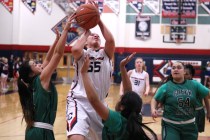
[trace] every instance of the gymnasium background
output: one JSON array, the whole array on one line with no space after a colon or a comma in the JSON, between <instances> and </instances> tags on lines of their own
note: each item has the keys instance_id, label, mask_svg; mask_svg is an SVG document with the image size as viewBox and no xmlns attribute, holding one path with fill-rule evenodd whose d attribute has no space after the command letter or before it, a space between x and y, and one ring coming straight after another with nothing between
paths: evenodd
<instances>
[{"instance_id":1,"label":"gymnasium background","mask_svg":"<svg viewBox=\"0 0 210 140\"><path fill-rule=\"evenodd\" d=\"M167 67L168 61L181 61L185 63L189 63L194 65L196 69L196 73L195 78L203 83L204 75L204 70L207 63L210 59L210 27L209 2L204 0L200 1L192 0L172 0L170 4L165 4L166 0L98 0L99 4L103 4L101 18L113 34L116 42L116 48L113 69L114 82L119 83L121 80L119 70L119 62L126 56L133 52L137 52L136 57L142 57L145 61L146 69L150 76L150 83L156 83L158 82L167 75L164 71ZM0 0L0 56L9 57L12 53L16 56L22 56L29 55L30 57L38 59L44 57L46 52L55 39L55 35L52 29L61 22L60 21L66 17L66 13L56 2L56 0L36 0ZM58 67L58 77L67 78L72 77L72 72L68 72L72 70L72 64L71 47L74 43L74 40L66 46L65 54ZM176 29L172 28L173 20L178 22L177 27L181 27L184 34L179 36L176 32L173 37L171 33ZM172 13L168 14L166 10L168 5L177 5L170 9ZM127 69L131 69L134 68L134 61L133 61L127 65ZM145 21L149 27L143 26L139 27L141 21ZM51 4L47 10L42 4L47 2ZM91 32L98 32L98 27L95 27ZM187 5L189 6L185 9L183 7ZM173 14L173 8L175 9L175 14ZM104 40L102 40L102 44L104 44ZM82 0L78 3L84 2ZM189 8L189 11L185 10ZM177 42L177 36L179 40Z\"/></svg>"}]
</instances>

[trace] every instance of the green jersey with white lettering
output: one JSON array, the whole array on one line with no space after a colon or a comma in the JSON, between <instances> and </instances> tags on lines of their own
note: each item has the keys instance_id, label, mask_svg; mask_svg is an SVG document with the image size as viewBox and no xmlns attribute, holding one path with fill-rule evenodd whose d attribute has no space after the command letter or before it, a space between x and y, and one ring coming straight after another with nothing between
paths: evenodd
<instances>
[{"instance_id":1,"label":"green jersey with white lettering","mask_svg":"<svg viewBox=\"0 0 210 140\"><path fill-rule=\"evenodd\" d=\"M194 80L185 80L184 82L180 84L169 81L161 86L157 91L154 97L157 101L162 103L164 106L164 110L163 117L171 120L178 121L184 121L189 120L195 117L195 109L197 105L197 98L202 99L209 94L209 89L204 86L200 83Z\"/></svg>"}]
</instances>

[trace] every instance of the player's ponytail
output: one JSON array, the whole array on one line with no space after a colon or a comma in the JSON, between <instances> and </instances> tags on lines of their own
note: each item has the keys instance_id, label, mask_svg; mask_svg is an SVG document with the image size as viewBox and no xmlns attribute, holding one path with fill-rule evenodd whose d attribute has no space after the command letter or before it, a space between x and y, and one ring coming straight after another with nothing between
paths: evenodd
<instances>
[{"instance_id":1,"label":"player's ponytail","mask_svg":"<svg viewBox=\"0 0 210 140\"><path fill-rule=\"evenodd\" d=\"M151 134L153 139L157 140L157 137L155 133L149 128L144 124L142 124L141 120L139 116L140 116L140 112L142 107L142 100L139 96L139 95L132 91L130 91L122 96L120 103L118 105L123 107L125 109L121 110L121 115L127 119L127 128L126 128L129 133L129 139L132 140L140 140L138 139L146 140L150 140L150 136L149 138L145 131L145 130Z\"/></svg>"},{"instance_id":2,"label":"player's ponytail","mask_svg":"<svg viewBox=\"0 0 210 140\"><path fill-rule=\"evenodd\" d=\"M20 102L22 107L23 115L23 119L25 119L27 126L27 128L29 128L33 125L34 121L34 113L33 96L33 89L32 85L34 77L30 77L29 75L32 71L28 61L26 62L24 62L20 67L19 71L18 86L18 90Z\"/></svg>"}]
</instances>

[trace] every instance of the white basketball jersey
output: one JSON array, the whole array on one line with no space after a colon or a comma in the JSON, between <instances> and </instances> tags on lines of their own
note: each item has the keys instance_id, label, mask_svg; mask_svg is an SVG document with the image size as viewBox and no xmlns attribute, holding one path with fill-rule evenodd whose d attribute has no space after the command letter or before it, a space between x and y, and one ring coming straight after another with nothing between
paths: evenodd
<instances>
[{"instance_id":1,"label":"white basketball jersey","mask_svg":"<svg viewBox=\"0 0 210 140\"><path fill-rule=\"evenodd\" d=\"M83 83L80 71L84 61L84 57L87 55L89 55L90 63L88 71L91 81L89 82L93 82L93 84L97 92L100 99L100 100L104 100L105 99L107 95L111 84L111 80L112 68L111 62L109 58L106 54L104 50L105 49L97 50L99 51L94 51L94 50L90 48L86 51L85 49L83 55L76 63L75 61L75 74L71 87L69 94L71 94L70 96L77 98L87 98Z\"/></svg>"},{"instance_id":2,"label":"white basketball jersey","mask_svg":"<svg viewBox=\"0 0 210 140\"><path fill-rule=\"evenodd\" d=\"M142 96L145 91L146 83L146 76L147 72L143 71L140 73L139 71L139 73L135 71L137 70L133 69L131 75L130 74L130 79L132 86L132 90L141 96Z\"/></svg>"}]
</instances>

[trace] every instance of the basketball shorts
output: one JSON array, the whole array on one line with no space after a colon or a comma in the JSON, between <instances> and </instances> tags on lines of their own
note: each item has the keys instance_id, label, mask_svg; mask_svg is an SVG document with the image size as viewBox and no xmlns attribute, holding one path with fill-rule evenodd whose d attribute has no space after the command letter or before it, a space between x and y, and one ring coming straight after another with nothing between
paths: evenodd
<instances>
[{"instance_id":1,"label":"basketball shorts","mask_svg":"<svg viewBox=\"0 0 210 140\"><path fill-rule=\"evenodd\" d=\"M102 130L103 128L102 119L100 118L92 107L88 100L89 99L76 99L69 96L67 96L66 114L67 126L67 137L75 134L84 136L86 140L101 140L102 138Z\"/></svg>"},{"instance_id":2,"label":"basketball shorts","mask_svg":"<svg viewBox=\"0 0 210 140\"><path fill-rule=\"evenodd\" d=\"M205 128L205 112L203 107L202 109L196 110L196 123L198 128L198 132L204 132Z\"/></svg>"},{"instance_id":3,"label":"basketball shorts","mask_svg":"<svg viewBox=\"0 0 210 140\"><path fill-rule=\"evenodd\" d=\"M162 120L162 139L165 140L197 140L198 138L198 132L197 127L195 122L188 124L174 124L167 122L166 122Z\"/></svg>"}]
</instances>

